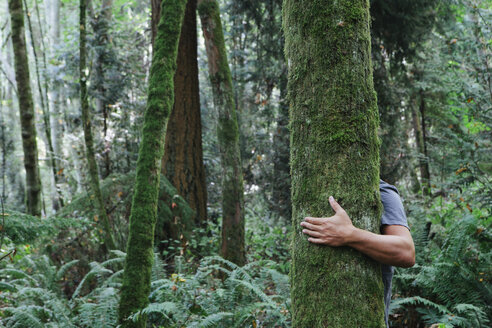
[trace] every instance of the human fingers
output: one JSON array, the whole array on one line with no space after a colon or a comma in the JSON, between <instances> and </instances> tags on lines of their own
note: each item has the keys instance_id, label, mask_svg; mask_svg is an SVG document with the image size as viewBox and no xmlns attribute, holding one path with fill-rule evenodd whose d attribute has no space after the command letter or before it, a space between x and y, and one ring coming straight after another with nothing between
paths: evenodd
<instances>
[{"instance_id":1,"label":"human fingers","mask_svg":"<svg viewBox=\"0 0 492 328\"><path fill-rule=\"evenodd\" d=\"M311 230L318 230L320 229L320 225L311 224L311 223L304 221L299 224L303 227L304 227Z\"/></svg>"},{"instance_id":2,"label":"human fingers","mask_svg":"<svg viewBox=\"0 0 492 328\"><path fill-rule=\"evenodd\" d=\"M343 209L336 201L333 197L334 196L330 196L329 199L330 204L333 209L336 213L340 213L338 212L343 211Z\"/></svg>"},{"instance_id":3,"label":"human fingers","mask_svg":"<svg viewBox=\"0 0 492 328\"><path fill-rule=\"evenodd\" d=\"M308 241L312 243L318 244L322 244L325 243L323 239L319 238L310 238L312 237L308 238Z\"/></svg>"},{"instance_id":4,"label":"human fingers","mask_svg":"<svg viewBox=\"0 0 492 328\"><path fill-rule=\"evenodd\" d=\"M308 235L312 237L322 237L322 234L320 232L306 229L303 229L302 231L303 233Z\"/></svg>"},{"instance_id":5,"label":"human fingers","mask_svg":"<svg viewBox=\"0 0 492 328\"><path fill-rule=\"evenodd\" d=\"M327 218L318 218L310 217L306 217L305 216L304 221L315 225L320 225L324 223L326 219Z\"/></svg>"}]
</instances>

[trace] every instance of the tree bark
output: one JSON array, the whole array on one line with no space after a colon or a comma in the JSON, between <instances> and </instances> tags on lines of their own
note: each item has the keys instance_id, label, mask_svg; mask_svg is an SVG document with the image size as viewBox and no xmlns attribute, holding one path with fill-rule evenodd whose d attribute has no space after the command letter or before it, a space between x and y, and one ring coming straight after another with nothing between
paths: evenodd
<instances>
[{"instance_id":1,"label":"tree bark","mask_svg":"<svg viewBox=\"0 0 492 328\"><path fill-rule=\"evenodd\" d=\"M273 171L274 184L272 194L272 204L273 209L278 215L286 220L286 222L291 223L292 208L291 199L291 187L289 157L289 131L288 127L289 113L289 106L287 96L287 77L284 73L280 78L279 82L280 94L279 112L277 122L277 130L273 140L274 156L273 160L274 164Z\"/></svg>"},{"instance_id":2,"label":"tree bark","mask_svg":"<svg viewBox=\"0 0 492 328\"><path fill-rule=\"evenodd\" d=\"M46 138L47 150L50 159L50 163L53 179L52 181L54 190L52 192L52 206L55 211L64 206L63 198L57 187L60 182L60 175L57 174L58 170L57 168L51 133L50 116L50 109L48 99L46 68L46 60L43 61L45 74L44 75L44 89L43 91L41 76L39 69L39 62L36 48L35 39L33 32L31 20L31 13L29 12L26 0L24 0L24 5L28 14L26 15L29 29L32 49L34 57L35 67L39 97L43 114L43 125ZM42 40L44 36L40 29L40 39ZM44 52L42 55L45 60ZM40 19L38 10L38 19ZM41 28L41 23L39 23L39 27ZM42 49L40 50L43 52L46 50Z\"/></svg>"},{"instance_id":3,"label":"tree bark","mask_svg":"<svg viewBox=\"0 0 492 328\"><path fill-rule=\"evenodd\" d=\"M32 95L30 84L29 70L26 45L24 27L24 15L22 5L22 0L9 0L9 10L11 18L12 36L12 40L14 52L15 71L19 102L23 148L24 152L24 163L26 171L27 209L29 214L37 216L41 215L41 182L39 172L38 155L36 137L35 118Z\"/></svg>"},{"instance_id":4,"label":"tree bark","mask_svg":"<svg viewBox=\"0 0 492 328\"><path fill-rule=\"evenodd\" d=\"M109 34L109 30L111 25L113 0L103 0L101 4L101 8L99 12L95 13L92 23L95 36L94 40L95 44L95 63L94 68L95 78L94 82L97 96L96 99L97 113L102 113L103 117L103 149L102 153L103 161L102 177L103 179L110 175L112 170L111 165L110 153L111 149L110 140L108 140L109 116L112 95L106 86L108 80L107 75L108 64L113 56L113 52L111 49L111 39Z\"/></svg>"},{"instance_id":5,"label":"tree bark","mask_svg":"<svg viewBox=\"0 0 492 328\"><path fill-rule=\"evenodd\" d=\"M61 85L57 78L52 78L52 86L49 95L49 107L52 111L50 116L51 136L56 167L57 171L58 181L55 181L57 191L61 194L61 188L60 184L64 181L63 162L59 159L63 158L63 135L62 112L60 105L61 101L60 93ZM50 13L51 13L50 22L51 29L50 30L50 37L54 51L52 50L51 58L57 60L57 49L59 49L60 39L60 0L51 0Z\"/></svg>"},{"instance_id":6,"label":"tree bark","mask_svg":"<svg viewBox=\"0 0 492 328\"><path fill-rule=\"evenodd\" d=\"M164 155L162 161L162 172L177 189L180 194L196 212L195 224L198 226L207 220L207 196L203 161L202 138L202 131L200 109L197 52L197 43L196 0L188 0L178 48L177 67L174 79L174 106L170 116L166 134ZM169 236L175 239L179 236Z\"/></svg>"},{"instance_id":7,"label":"tree bark","mask_svg":"<svg viewBox=\"0 0 492 328\"><path fill-rule=\"evenodd\" d=\"M412 116L417 148L419 155L419 165L421 176L421 186L423 195L427 196L431 196L430 179L430 173L427 152L425 138L425 123L424 119L425 111L425 101L422 90L419 92L420 96L420 102L418 111L415 104L411 106L412 112Z\"/></svg>"},{"instance_id":8,"label":"tree bark","mask_svg":"<svg viewBox=\"0 0 492 328\"><path fill-rule=\"evenodd\" d=\"M107 250L115 249L115 245L109 221L101 193L99 182L98 167L95 158L95 153L94 149L90 115L89 110L87 87L87 77L85 72L86 68L86 0L80 0L80 61L79 65L80 81L80 91L82 115L82 120L86 150L86 157L88 164L90 183L94 198L103 227L104 233L103 239Z\"/></svg>"},{"instance_id":9,"label":"tree bark","mask_svg":"<svg viewBox=\"0 0 492 328\"><path fill-rule=\"evenodd\" d=\"M326 217L334 215L327 198L332 194L347 212L356 227L378 233L380 228L381 206L379 194L379 141L377 136L378 116L376 97L373 87L369 27L369 0L314 1L284 0L283 21L286 38L286 56L289 64L288 89L290 105L291 157L293 228L291 280L293 328L342 327L385 327L384 316L383 289L380 264L347 246L338 248L310 244L302 232L300 224L304 217Z\"/></svg>"},{"instance_id":10,"label":"tree bark","mask_svg":"<svg viewBox=\"0 0 492 328\"><path fill-rule=\"evenodd\" d=\"M167 122L171 111L174 99L173 77L176 69L176 61L179 39L187 0L164 0L162 4L160 21L155 41L153 58L150 72L147 105L144 117L143 128L136 171L135 190L131 209L129 235L119 310L119 321L122 327L145 327L146 319L144 315L136 322L126 319L132 314L145 307L148 303L153 257L153 243L157 209L158 194L160 181L161 161L164 150L164 140Z\"/></svg>"},{"instance_id":11,"label":"tree bark","mask_svg":"<svg viewBox=\"0 0 492 328\"><path fill-rule=\"evenodd\" d=\"M245 232L243 183L239 141L239 133L231 74L228 63L218 4L215 0L199 0L198 10L200 15L208 60L209 74L212 86L214 105L218 113L217 135L222 167L222 239L221 252L223 257L239 265L245 265L245 247L244 236Z\"/></svg>"}]
</instances>

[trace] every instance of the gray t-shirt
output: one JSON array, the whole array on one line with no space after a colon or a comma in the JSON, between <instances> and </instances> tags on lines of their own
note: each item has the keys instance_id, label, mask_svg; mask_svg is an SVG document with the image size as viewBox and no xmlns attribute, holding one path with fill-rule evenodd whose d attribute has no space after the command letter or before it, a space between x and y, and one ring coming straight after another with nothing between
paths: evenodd
<instances>
[{"instance_id":1,"label":"gray t-shirt","mask_svg":"<svg viewBox=\"0 0 492 328\"><path fill-rule=\"evenodd\" d=\"M409 228L408 225L404 209L397 188L381 180L380 181L380 189L381 199L384 210L381 220L381 230L384 225L400 225ZM389 327L388 322L388 316L389 306L391 299L391 291L394 268L388 265L382 264L382 276L384 287L385 317L386 326Z\"/></svg>"}]
</instances>

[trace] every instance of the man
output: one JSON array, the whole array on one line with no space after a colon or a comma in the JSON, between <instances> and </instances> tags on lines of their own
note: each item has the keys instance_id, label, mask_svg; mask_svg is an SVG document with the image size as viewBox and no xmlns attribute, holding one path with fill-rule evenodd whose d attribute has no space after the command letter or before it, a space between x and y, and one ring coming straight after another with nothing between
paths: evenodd
<instances>
[{"instance_id":1,"label":"man","mask_svg":"<svg viewBox=\"0 0 492 328\"><path fill-rule=\"evenodd\" d=\"M393 274L393 266L409 268L415 264L415 250L413 240L410 233L402 203L397 190L395 187L381 180L380 187L381 199L384 210L381 220L381 235L377 234L354 227L351 220L343 208L330 195L329 202L335 212L334 216L326 218L318 218L306 217L301 224L304 233L309 236L308 241L317 244L332 246L349 246L382 263L382 276L384 287L385 315L386 326L388 327L388 311L391 298L391 285Z\"/></svg>"}]
</instances>

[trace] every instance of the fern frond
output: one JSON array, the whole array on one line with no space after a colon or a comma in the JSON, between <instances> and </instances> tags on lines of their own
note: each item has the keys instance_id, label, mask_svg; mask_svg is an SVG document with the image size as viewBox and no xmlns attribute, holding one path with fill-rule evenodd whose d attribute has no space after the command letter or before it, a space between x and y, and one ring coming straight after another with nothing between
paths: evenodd
<instances>
[{"instance_id":1,"label":"fern frond","mask_svg":"<svg viewBox=\"0 0 492 328\"><path fill-rule=\"evenodd\" d=\"M56 281L58 281L62 280L67 271L72 267L78 263L79 263L79 260L73 260L69 262L60 267L60 268L57 272L55 277Z\"/></svg>"},{"instance_id":2,"label":"fern frond","mask_svg":"<svg viewBox=\"0 0 492 328\"><path fill-rule=\"evenodd\" d=\"M267 304L271 307L276 307L276 305L259 287L253 284L246 281L234 279L230 279L230 281L234 282L237 284L245 287L255 294L258 297L266 304Z\"/></svg>"},{"instance_id":3,"label":"fern frond","mask_svg":"<svg viewBox=\"0 0 492 328\"><path fill-rule=\"evenodd\" d=\"M189 328L205 328L216 327L219 322L228 317L232 317L233 315L232 313L228 312L219 312L210 315L201 320L197 322L194 322L190 324Z\"/></svg>"},{"instance_id":4,"label":"fern frond","mask_svg":"<svg viewBox=\"0 0 492 328\"><path fill-rule=\"evenodd\" d=\"M13 292L17 290L17 287L16 289L15 285L5 282L0 282L0 291L5 292L3 291L8 291Z\"/></svg>"},{"instance_id":5,"label":"fern frond","mask_svg":"<svg viewBox=\"0 0 492 328\"><path fill-rule=\"evenodd\" d=\"M73 295L72 294L72 299L78 297L81 291L85 284L85 282L95 277L101 276L107 274L111 274L114 272L110 270L105 268L100 264L96 262L93 262L90 264L92 268L84 277L76 289Z\"/></svg>"},{"instance_id":6,"label":"fern frond","mask_svg":"<svg viewBox=\"0 0 492 328\"><path fill-rule=\"evenodd\" d=\"M391 305L391 309L399 309L401 305L415 305L422 304L433 308L437 310L442 314L449 313L451 312L445 306L438 304L426 299L419 296L414 296L412 297L403 298L397 299L392 301Z\"/></svg>"}]
</instances>

